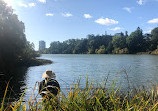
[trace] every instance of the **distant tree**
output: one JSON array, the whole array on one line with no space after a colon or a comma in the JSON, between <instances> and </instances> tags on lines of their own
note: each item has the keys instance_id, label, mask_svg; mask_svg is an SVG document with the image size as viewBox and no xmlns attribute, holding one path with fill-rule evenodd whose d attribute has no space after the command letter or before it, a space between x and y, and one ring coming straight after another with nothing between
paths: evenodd
<instances>
[{"instance_id":1,"label":"distant tree","mask_svg":"<svg viewBox=\"0 0 158 111\"><path fill-rule=\"evenodd\" d=\"M112 42L112 43L115 49L116 48L120 48L121 49L126 47L126 39L123 35L121 36L114 36Z\"/></svg>"},{"instance_id":2,"label":"distant tree","mask_svg":"<svg viewBox=\"0 0 158 111\"><path fill-rule=\"evenodd\" d=\"M109 43L106 50L108 54L111 54L114 49L112 42L109 42Z\"/></svg>"},{"instance_id":3,"label":"distant tree","mask_svg":"<svg viewBox=\"0 0 158 111\"><path fill-rule=\"evenodd\" d=\"M78 39L77 44L74 49L73 53L78 54L83 54L87 53L88 50L87 47L88 40L86 39L82 39L84 40L79 40Z\"/></svg>"},{"instance_id":4,"label":"distant tree","mask_svg":"<svg viewBox=\"0 0 158 111\"><path fill-rule=\"evenodd\" d=\"M123 37L124 35L123 31L122 33L121 31L120 36Z\"/></svg>"},{"instance_id":5,"label":"distant tree","mask_svg":"<svg viewBox=\"0 0 158 111\"><path fill-rule=\"evenodd\" d=\"M144 42L143 36L142 29L141 29L138 27L136 31L132 32L126 39L126 42L128 46L129 52L130 53L134 53L142 51L143 42Z\"/></svg>"},{"instance_id":6,"label":"distant tree","mask_svg":"<svg viewBox=\"0 0 158 111\"><path fill-rule=\"evenodd\" d=\"M152 42L153 41L157 43L158 43L158 27L154 28L151 32L152 36L151 40L152 38Z\"/></svg>"},{"instance_id":7,"label":"distant tree","mask_svg":"<svg viewBox=\"0 0 158 111\"><path fill-rule=\"evenodd\" d=\"M156 49L157 47L157 42L152 42L155 41L156 41L157 33L156 29L152 31L154 32L151 33L155 36L152 39L152 41L148 40L145 39L145 35L143 35L142 31L143 30L138 27L136 30L129 35L128 36L128 32L126 30L125 34L121 32L122 33L116 33L115 36L107 35L97 35L91 34L87 35L87 38L83 39L70 39L63 42L52 42L50 48L47 50L49 54L50 53L73 54L82 54L89 53L87 54L104 53L111 53L120 54L135 53L143 51L151 51Z\"/></svg>"},{"instance_id":8,"label":"distant tree","mask_svg":"<svg viewBox=\"0 0 158 111\"><path fill-rule=\"evenodd\" d=\"M128 37L128 31L125 31L125 37Z\"/></svg>"},{"instance_id":9,"label":"distant tree","mask_svg":"<svg viewBox=\"0 0 158 111\"><path fill-rule=\"evenodd\" d=\"M106 53L106 49L104 45L102 45L102 47L101 45L99 49L96 49L95 53L98 54L105 54Z\"/></svg>"},{"instance_id":10,"label":"distant tree","mask_svg":"<svg viewBox=\"0 0 158 111\"><path fill-rule=\"evenodd\" d=\"M52 42L50 45L50 50L51 52L49 53L61 54L62 52L62 43L58 42L60 41L54 41L56 42Z\"/></svg>"},{"instance_id":11,"label":"distant tree","mask_svg":"<svg viewBox=\"0 0 158 111\"><path fill-rule=\"evenodd\" d=\"M86 36L88 37L87 38L90 40L95 38L95 35L94 34L90 34Z\"/></svg>"},{"instance_id":12,"label":"distant tree","mask_svg":"<svg viewBox=\"0 0 158 111\"><path fill-rule=\"evenodd\" d=\"M154 28L151 32L152 37L151 38L151 48L152 50L157 49L158 49L158 27Z\"/></svg>"}]
</instances>

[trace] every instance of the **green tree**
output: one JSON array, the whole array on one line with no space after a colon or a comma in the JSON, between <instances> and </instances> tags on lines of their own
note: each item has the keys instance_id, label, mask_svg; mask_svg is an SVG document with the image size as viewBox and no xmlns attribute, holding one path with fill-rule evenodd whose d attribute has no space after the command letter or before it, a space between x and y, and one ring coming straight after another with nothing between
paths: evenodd
<instances>
[{"instance_id":1,"label":"green tree","mask_svg":"<svg viewBox=\"0 0 158 111\"><path fill-rule=\"evenodd\" d=\"M158 27L154 28L151 32L152 36L151 40L156 43L158 43Z\"/></svg>"},{"instance_id":2,"label":"green tree","mask_svg":"<svg viewBox=\"0 0 158 111\"><path fill-rule=\"evenodd\" d=\"M62 43L58 42L60 41L54 41L56 42L52 42L50 45L50 50L51 52L49 53L56 54L61 54L62 52Z\"/></svg>"},{"instance_id":3,"label":"green tree","mask_svg":"<svg viewBox=\"0 0 158 111\"><path fill-rule=\"evenodd\" d=\"M102 45L102 47L101 45L99 49L96 49L96 54L105 54L106 53L106 49L104 45Z\"/></svg>"},{"instance_id":4,"label":"green tree","mask_svg":"<svg viewBox=\"0 0 158 111\"><path fill-rule=\"evenodd\" d=\"M83 54L87 53L87 41L88 43L87 39L82 39L84 40L79 40L78 39L77 44L74 49L74 53L77 54Z\"/></svg>"},{"instance_id":5,"label":"green tree","mask_svg":"<svg viewBox=\"0 0 158 111\"><path fill-rule=\"evenodd\" d=\"M153 50L154 50L158 48L158 27L154 28L151 32L152 37L151 35L151 40L150 49Z\"/></svg>"},{"instance_id":6,"label":"green tree","mask_svg":"<svg viewBox=\"0 0 158 111\"><path fill-rule=\"evenodd\" d=\"M112 42L112 43L115 49L116 48L120 48L121 49L126 47L126 38L123 36L114 36Z\"/></svg>"},{"instance_id":7,"label":"green tree","mask_svg":"<svg viewBox=\"0 0 158 111\"><path fill-rule=\"evenodd\" d=\"M34 54L32 54L32 56L27 55L30 53L33 53L34 51L30 45L27 41L25 35L25 27L23 22L19 20L17 15L13 13L13 9L12 8L7 6L2 0L0 0L0 64L0 68L4 69L5 67L9 67L14 66L18 64L24 60L32 59ZM26 52L27 49L27 54ZM25 58L26 57L28 58Z\"/></svg>"},{"instance_id":8,"label":"green tree","mask_svg":"<svg viewBox=\"0 0 158 111\"><path fill-rule=\"evenodd\" d=\"M136 53L142 51L143 51L142 48L144 40L143 41L143 37L142 28L141 30L138 26L137 30L131 33L130 36L129 35L126 39L127 46L128 44L129 53Z\"/></svg>"}]
</instances>

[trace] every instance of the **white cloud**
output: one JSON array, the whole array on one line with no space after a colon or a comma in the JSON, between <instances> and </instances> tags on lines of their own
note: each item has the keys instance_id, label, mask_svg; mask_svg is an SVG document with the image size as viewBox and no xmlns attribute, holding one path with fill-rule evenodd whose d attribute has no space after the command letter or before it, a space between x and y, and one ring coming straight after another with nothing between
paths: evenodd
<instances>
[{"instance_id":1,"label":"white cloud","mask_svg":"<svg viewBox=\"0 0 158 111\"><path fill-rule=\"evenodd\" d=\"M107 18L103 19L105 18L101 18L94 21L97 23L103 25L108 25L106 26L112 25L120 23L119 22L112 19Z\"/></svg>"},{"instance_id":2,"label":"white cloud","mask_svg":"<svg viewBox=\"0 0 158 111\"><path fill-rule=\"evenodd\" d=\"M17 4L21 7L23 7L27 8L29 6L23 3L22 3Z\"/></svg>"},{"instance_id":3,"label":"white cloud","mask_svg":"<svg viewBox=\"0 0 158 111\"><path fill-rule=\"evenodd\" d=\"M14 1L12 0L3 0L8 6L12 6Z\"/></svg>"},{"instance_id":4,"label":"white cloud","mask_svg":"<svg viewBox=\"0 0 158 111\"><path fill-rule=\"evenodd\" d=\"M144 1L143 0L139 0L136 2L140 5L143 5L144 3Z\"/></svg>"},{"instance_id":5,"label":"white cloud","mask_svg":"<svg viewBox=\"0 0 158 111\"><path fill-rule=\"evenodd\" d=\"M70 13L63 13L62 16L67 17L69 17L74 16Z\"/></svg>"},{"instance_id":6,"label":"white cloud","mask_svg":"<svg viewBox=\"0 0 158 111\"><path fill-rule=\"evenodd\" d=\"M93 17L89 14L84 14L84 17L87 18L91 18Z\"/></svg>"},{"instance_id":7,"label":"white cloud","mask_svg":"<svg viewBox=\"0 0 158 111\"><path fill-rule=\"evenodd\" d=\"M37 5L34 3L29 3L28 6L33 7Z\"/></svg>"},{"instance_id":8,"label":"white cloud","mask_svg":"<svg viewBox=\"0 0 158 111\"><path fill-rule=\"evenodd\" d=\"M50 13L46 13L46 16L54 16L54 14Z\"/></svg>"},{"instance_id":9,"label":"white cloud","mask_svg":"<svg viewBox=\"0 0 158 111\"><path fill-rule=\"evenodd\" d=\"M109 30L116 31L124 29L125 28L118 27L113 28L109 29Z\"/></svg>"},{"instance_id":10,"label":"white cloud","mask_svg":"<svg viewBox=\"0 0 158 111\"><path fill-rule=\"evenodd\" d=\"M26 4L22 3L17 4L21 7L25 7L25 8L29 7L33 7L37 5L34 3L32 3Z\"/></svg>"},{"instance_id":11,"label":"white cloud","mask_svg":"<svg viewBox=\"0 0 158 111\"><path fill-rule=\"evenodd\" d=\"M147 23L158 23L158 18L154 18L156 19L149 20Z\"/></svg>"},{"instance_id":12,"label":"white cloud","mask_svg":"<svg viewBox=\"0 0 158 111\"><path fill-rule=\"evenodd\" d=\"M123 9L130 13L131 13L132 8L126 7L123 8Z\"/></svg>"},{"instance_id":13,"label":"white cloud","mask_svg":"<svg viewBox=\"0 0 158 111\"><path fill-rule=\"evenodd\" d=\"M46 0L36 0L43 3L46 3Z\"/></svg>"}]
</instances>

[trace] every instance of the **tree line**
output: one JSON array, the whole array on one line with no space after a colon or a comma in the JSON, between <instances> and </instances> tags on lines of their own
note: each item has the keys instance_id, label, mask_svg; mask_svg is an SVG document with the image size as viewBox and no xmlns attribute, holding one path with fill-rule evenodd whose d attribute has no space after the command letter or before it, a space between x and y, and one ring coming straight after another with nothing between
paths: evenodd
<instances>
[{"instance_id":1,"label":"tree line","mask_svg":"<svg viewBox=\"0 0 158 111\"><path fill-rule=\"evenodd\" d=\"M151 34L143 34L143 30L142 29L138 27L136 30L129 35L127 31L124 33L118 33L112 36L113 35L95 35L93 34L87 35L87 38L77 39L71 39L61 42L57 41L51 42L50 47L47 49L43 50L42 54L43 53L56 54L135 54L141 52L150 52L156 50L158 47L158 27L154 28L151 32Z\"/></svg>"},{"instance_id":2,"label":"tree line","mask_svg":"<svg viewBox=\"0 0 158 111\"><path fill-rule=\"evenodd\" d=\"M24 63L29 61L37 56L37 54L34 49L34 45L31 43L27 41L25 34L25 26L23 22L19 20L17 15L15 14L14 13L12 8L6 5L6 3L2 0L0 0L0 71L6 68L11 68L13 65L13 67L16 65L23 65Z\"/></svg>"}]
</instances>

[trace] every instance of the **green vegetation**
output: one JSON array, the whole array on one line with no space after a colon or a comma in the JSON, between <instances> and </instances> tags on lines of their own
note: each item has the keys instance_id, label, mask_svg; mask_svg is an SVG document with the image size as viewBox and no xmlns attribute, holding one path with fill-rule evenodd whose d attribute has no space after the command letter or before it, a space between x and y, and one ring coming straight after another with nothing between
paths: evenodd
<instances>
[{"instance_id":1,"label":"green vegetation","mask_svg":"<svg viewBox=\"0 0 158 111\"><path fill-rule=\"evenodd\" d=\"M13 67L13 68L16 66L29 66L37 63L37 59L35 57L39 56L40 55L36 53L34 49L34 44L27 41L25 35L25 27L23 22L18 20L18 16L17 15L13 13L13 9L5 4L3 0L0 0L0 64L0 71L4 71ZM37 64L42 64L40 63L39 63L41 60Z\"/></svg>"},{"instance_id":2,"label":"green vegetation","mask_svg":"<svg viewBox=\"0 0 158 111\"><path fill-rule=\"evenodd\" d=\"M87 79L85 88L81 89L79 84L81 83L77 82L73 87L75 88L71 88L71 85L70 87L67 91L67 96L66 96L62 93L61 93L56 97L53 96L52 99L47 98L47 97L42 100L37 100L37 96L32 93L30 100L24 102L24 95L23 94L19 100L14 102L6 105L5 104L4 102L7 91L5 92L4 97L2 103L0 107L1 111L5 110L5 111L9 110L18 111L22 111L20 110L26 111L30 110L31 111L50 111L55 110L62 111L60 110L73 111L87 110L92 111L102 111L106 110L110 111L113 110L117 111L130 110L134 111L141 110L148 111L146 110L153 111L158 110L158 97L157 93L158 91L156 86L155 85L151 91L149 91L144 89L140 90L136 90L136 89L131 92L130 93L128 88L127 94L124 94L120 93L121 87L116 88L116 85L115 80L109 89L106 88L106 81L103 82L103 84L94 85L93 82L89 83Z\"/></svg>"},{"instance_id":3,"label":"green vegetation","mask_svg":"<svg viewBox=\"0 0 158 111\"><path fill-rule=\"evenodd\" d=\"M158 43L158 27L153 29L151 33L152 34L144 34L143 36L143 30L138 27L136 30L129 35L128 36L128 32L126 30L125 34L121 32L122 33L118 33L113 36L111 35L94 35L92 34L87 36L87 38L77 39L70 39L62 42L56 41L55 41L51 43L49 48L43 51L43 53L56 54L134 54L142 52L151 52L157 49ZM152 53L150 54L154 54L156 53ZM158 54L157 52L156 54Z\"/></svg>"}]
</instances>

